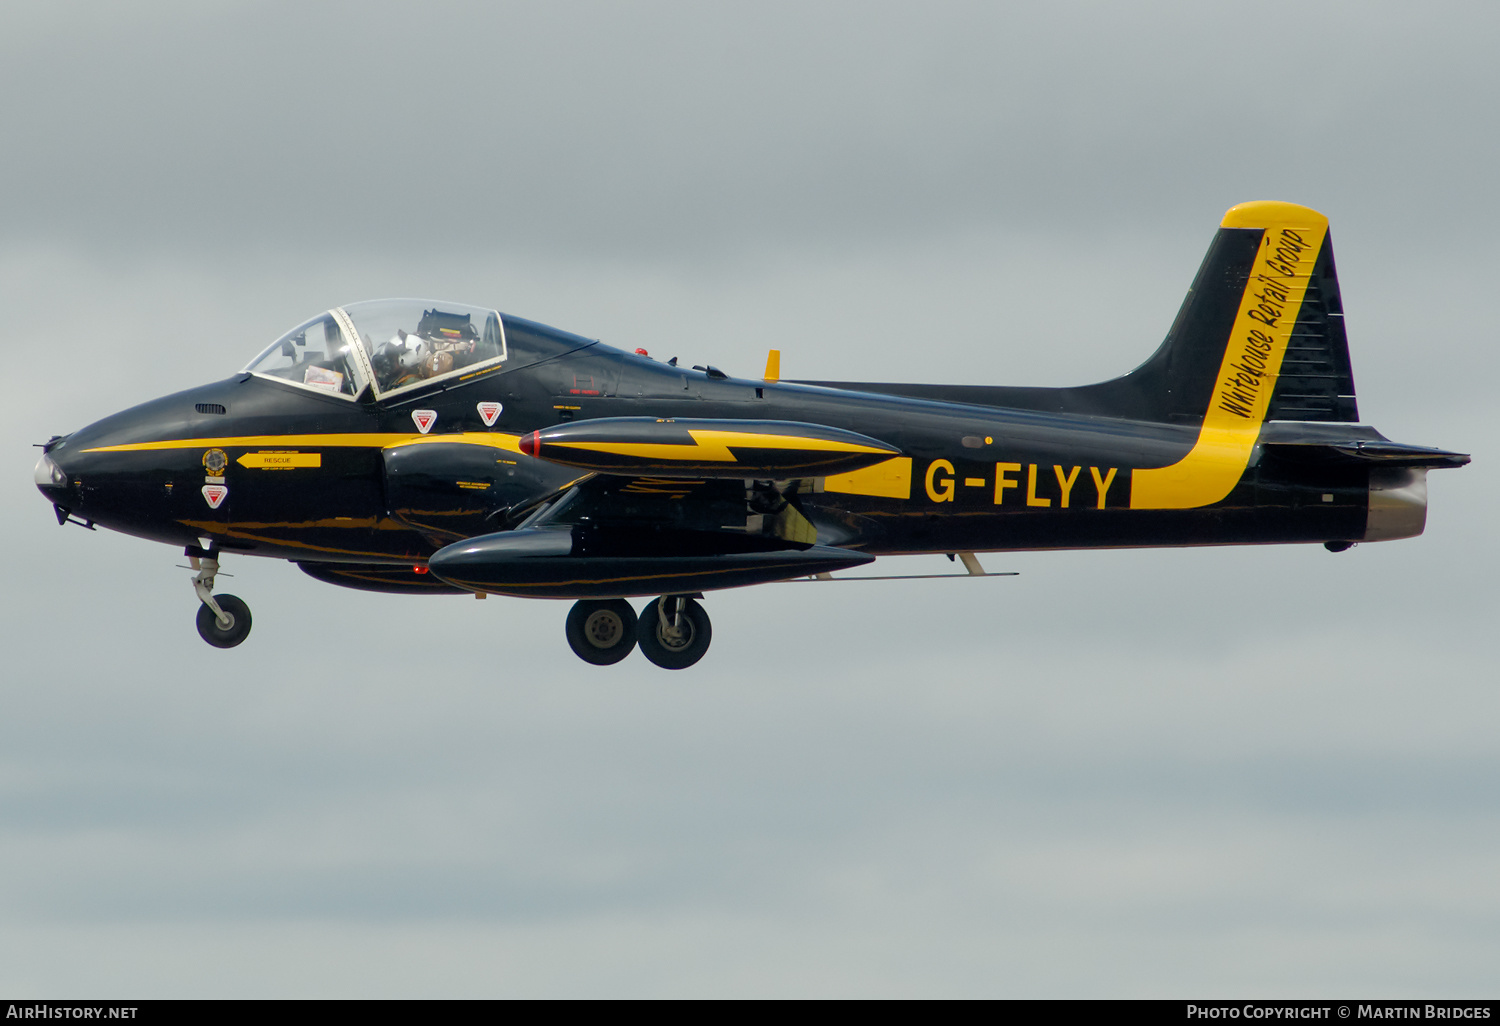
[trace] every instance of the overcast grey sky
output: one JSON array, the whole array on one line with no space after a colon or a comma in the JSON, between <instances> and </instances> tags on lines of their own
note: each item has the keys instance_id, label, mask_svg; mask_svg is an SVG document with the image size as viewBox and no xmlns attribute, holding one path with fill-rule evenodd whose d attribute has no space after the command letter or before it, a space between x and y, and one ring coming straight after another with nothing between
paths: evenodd
<instances>
[{"instance_id":1,"label":"overcast grey sky","mask_svg":"<svg viewBox=\"0 0 1500 1026\"><path fill-rule=\"evenodd\" d=\"M0 629L0 991L56 996L917 995L1491 995L1500 981L1500 709L1495 668L1494 320L1499 10L1488 4L836 4L9 3L0 7L0 301L9 329L0 525L13 543ZM762 588L711 595L715 645L696 670L668 675L636 656L609 671L584 666L565 648L562 603L377 597L319 585L285 564L243 559L226 567L257 624L241 649L213 651L193 631L194 597L173 549L57 525L29 482L35 443L147 398L229 375L285 328L332 304L388 295L429 295L487 304L619 344L753 374L774 345L789 376L1066 385L1127 371L1160 341L1225 207L1264 197L1311 204L1332 218L1362 414L1393 439L1474 452L1473 467L1433 475L1427 535L1332 556L1317 547L985 556L1011 579Z\"/></svg>"}]
</instances>

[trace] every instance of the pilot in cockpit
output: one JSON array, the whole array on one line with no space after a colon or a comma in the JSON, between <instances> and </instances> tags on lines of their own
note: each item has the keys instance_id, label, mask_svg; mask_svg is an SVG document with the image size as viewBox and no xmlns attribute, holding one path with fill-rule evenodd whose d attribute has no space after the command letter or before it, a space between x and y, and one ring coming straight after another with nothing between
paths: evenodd
<instances>
[{"instance_id":1,"label":"pilot in cockpit","mask_svg":"<svg viewBox=\"0 0 1500 1026\"><path fill-rule=\"evenodd\" d=\"M411 333L399 328L395 335L373 352L371 359L381 390L389 390L441 375L473 362L478 337L468 316L444 313L436 310L425 311L415 333Z\"/></svg>"},{"instance_id":2,"label":"pilot in cockpit","mask_svg":"<svg viewBox=\"0 0 1500 1026\"><path fill-rule=\"evenodd\" d=\"M371 360L381 390L388 390L418 379L418 370L422 360L424 345L422 339L399 328L396 335L374 351Z\"/></svg>"}]
</instances>

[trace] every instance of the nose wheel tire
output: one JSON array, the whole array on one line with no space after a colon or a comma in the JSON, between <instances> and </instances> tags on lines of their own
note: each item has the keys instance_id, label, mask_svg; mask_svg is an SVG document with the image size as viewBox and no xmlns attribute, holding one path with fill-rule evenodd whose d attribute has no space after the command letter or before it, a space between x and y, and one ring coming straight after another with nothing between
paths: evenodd
<instances>
[{"instance_id":1,"label":"nose wheel tire","mask_svg":"<svg viewBox=\"0 0 1500 1026\"><path fill-rule=\"evenodd\" d=\"M252 618L248 605L236 596L224 594L214 597L229 622L222 622L212 609L205 605L200 604L196 620L198 632L207 643L218 648L232 648L243 642L251 630Z\"/></svg>"},{"instance_id":2,"label":"nose wheel tire","mask_svg":"<svg viewBox=\"0 0 1500 1026\"><path fill-rule=\"evenodd\" d=\"M637 635L637 617L629 603L622 599L610 600L585 600L577 602L570 611L566 623L566 637L573 652L586 662L596 665L611 665L624 659L635 648Z\"/></svg>"},{"instance_id":3,"label":"nose wheel tire","mask_svg":"<svg viewBox=\"0 0 1500 1026\"><path fill-rule=\"evenodd\" d=\"M667 596L651 601L642 612L637 625L637 641L643 654L656 665L668 669L681 669L691 666L701 659L709 647L712 631L708 615L694 599Z\"/></svg>"}]
</instances>

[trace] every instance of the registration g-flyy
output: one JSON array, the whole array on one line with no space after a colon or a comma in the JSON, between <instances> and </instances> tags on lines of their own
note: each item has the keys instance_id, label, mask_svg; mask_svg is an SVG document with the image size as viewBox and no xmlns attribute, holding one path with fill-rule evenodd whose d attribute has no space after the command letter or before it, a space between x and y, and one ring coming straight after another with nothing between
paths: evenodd
<instances>
[{"instance_id":1,"label":"registration g-flyy","mask_svg":"<svg viewBox=\"0 0 1500 1026\"><path fill-rule=\"evenodd\" d=\"M574 599L565 630L573 651L591 664L618 663L637 646L658 666L681 669L700 660L712 637L702 595L716 589L836 575L887 554L958 553L970 574L984 572L975 553L1035 549L1316 542L1333 551L1422 533L1428 469L1465 465L1467 455L1394 442L1360 422L1327 218L1293 203L1249 202L1228 210L1162 346L1134 372L1098 384L1060 388L780 380L777 350L759 380L664 362L480 306L395 299L344 305L299 324L232 377L137 406L45 443L35 480L60 522L102 527L184 548L193 566L199 633L213 646L239 645L252 626L244 601L213 590L223 560L246 555L283 559L327 583L382 592ZM651 598L637 616L629 598Z\"/></svg>"}]
</instances>

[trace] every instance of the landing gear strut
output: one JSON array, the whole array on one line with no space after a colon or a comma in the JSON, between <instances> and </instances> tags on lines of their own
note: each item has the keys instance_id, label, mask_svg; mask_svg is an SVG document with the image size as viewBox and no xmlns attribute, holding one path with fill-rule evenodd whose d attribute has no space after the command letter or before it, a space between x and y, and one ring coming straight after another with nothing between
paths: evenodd
<instances>
[{"instance_id":1,"label":"landing gear strut","mask_svg":"<svg viewBox=\"0 0 1500 1026\"><path fill-rule=\"evenodd\" d=\"M637 617L629 603L622 599L610 600L583 600L574 604L565 623L567 639L575 654L585 661L595 665L608 665L622 661L636 646Z\"/></svg>"},{"instance_id":2,"label":"landing gear strut","mask_svg":"<svg viewBox=\"0 0 1500 1026\"><path fill-rule=\"evenodd\" d=\"M242 643L251 631L252 619L248 605L238 597L223 593L216 598L212 594L219 563L214 553L189 548L187 553L192 569L198 571L191 582L201 603L196 618L196 626L201 637L213 647L230 648Z\"/></svg>"},{"instance_id":3,"label":"landing gear strut","mask_svg":"<svg viewBox=\"0 0 1500 1026\"><path fill-rule=\"evenodd\" d=\"M709 617L698 603L686 596L664 596L650 602L642 612L637 625L637 641L644 655L653 663L665 669L681 669L692 665L701 659L709 647L712 632Z\"/></svg>"}]
</instances>

